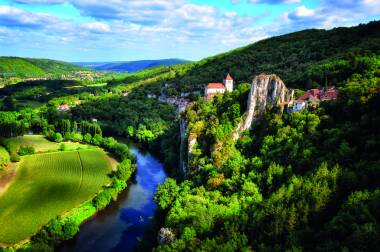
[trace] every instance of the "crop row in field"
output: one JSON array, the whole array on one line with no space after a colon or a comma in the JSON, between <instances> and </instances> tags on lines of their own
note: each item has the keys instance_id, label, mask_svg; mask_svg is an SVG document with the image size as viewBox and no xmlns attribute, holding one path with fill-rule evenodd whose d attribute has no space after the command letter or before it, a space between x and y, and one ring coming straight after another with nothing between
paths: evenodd
<instances>
[{"instance_id":1,"label":"crop row in field","mask_svg":"<svg viewBox=\"0 0 380 252\"><path fill-rule=\"evenodd\" d=\"M110 160L104 151L97 149L92 150L88 150L39 154L23 157L16 175L12 183L9 187L0 197L0 222L3 226L0 229L0 243L10 244L14 244L28 238L33 234L38 231L40 227L56 216L64 213L92 197L101 187L109 182L108 174L112 169Z\"/></svg>"},{"instance_id":2,"label":"crop row in field","mask_svg":"<svg viewBox=\"0 0 380 252\"><path fill-rule=\"evenodd\" d=\"M37 153L41 153L48 152L57 151L60 149L61 145L60 143L52 142L46 139L44 136L40 135L26 135L24 136L20 136L6 139L4 142L5 145L9 146L10 149L16 152L20 147L21 146L30 146L34 148ZM72 142L65 142L65 149L68 150L87 149L95 148L91 146Z\"/></svg>"}]
</instances>

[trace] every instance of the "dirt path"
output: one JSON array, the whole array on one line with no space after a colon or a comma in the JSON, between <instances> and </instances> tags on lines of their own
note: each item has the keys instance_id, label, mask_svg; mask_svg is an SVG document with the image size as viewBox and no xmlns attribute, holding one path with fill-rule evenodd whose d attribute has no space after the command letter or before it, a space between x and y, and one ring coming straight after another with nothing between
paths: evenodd
<instances>
[{"instance_id":1,"label":"dirt path","mask_svg":"<svg viewBox=\"0 0 380 252\"><path fill-rule=\"evenodd\" d=\"M16 164L10 163L5 169L5 173L2 175L0 175L0 195L7 190L11 183L10 183L16 174Z\"/></svg>"}]
</instances>

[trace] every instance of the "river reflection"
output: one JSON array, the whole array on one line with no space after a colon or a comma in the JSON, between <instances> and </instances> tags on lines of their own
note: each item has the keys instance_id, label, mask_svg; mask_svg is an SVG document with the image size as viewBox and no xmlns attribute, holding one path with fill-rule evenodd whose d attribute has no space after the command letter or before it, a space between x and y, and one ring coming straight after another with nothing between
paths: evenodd
<instances>
[{"instance_id":1,"label":"river reflection","mask_svg":"<svg viewBox=\"0 0 380 252\"><path fill-rule=\"evenodd\" d=\"M152 236L148 231L154 223L154 216L157 206L153 199L153 195L158 185L164 181L167 176L160 161L147 152L140 151L136 146L131 145L130 148L137 158L137 171L132 183L129 185L128 189L119 196L118 200L89 220L81 226L79 234L73 239L63 244L57 251L63 252L108 251L132 251L141 240L148 236Z\"/></svg>"}]
</instances>

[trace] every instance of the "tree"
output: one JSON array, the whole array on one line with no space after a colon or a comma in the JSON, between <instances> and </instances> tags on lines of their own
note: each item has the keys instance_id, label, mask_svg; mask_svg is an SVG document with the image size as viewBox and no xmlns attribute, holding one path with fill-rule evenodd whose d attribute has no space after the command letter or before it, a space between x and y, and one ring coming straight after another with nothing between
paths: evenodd
<instances>
[{"instance_id":1,"label":"tree","mask_svg":"<svg viewBox=\"0 0 380 252\"><path fill-rule=\"evenodd\" d=\"M91 134L87 133L86 133L83 138L84 142L89 143L93 142L92 141L92 137Z\"/></svg>"},{"instance_id":2,"label":"tree","mask_svg":"<svg viewBox=\"0 0 380 252\"><path fill-rule=\"evenodd\" d=\"M61 143L63 141L63 137L62 137L61 133L55 133L54 136L54 141L58 143Z\"/></svg>"}]
</instances>

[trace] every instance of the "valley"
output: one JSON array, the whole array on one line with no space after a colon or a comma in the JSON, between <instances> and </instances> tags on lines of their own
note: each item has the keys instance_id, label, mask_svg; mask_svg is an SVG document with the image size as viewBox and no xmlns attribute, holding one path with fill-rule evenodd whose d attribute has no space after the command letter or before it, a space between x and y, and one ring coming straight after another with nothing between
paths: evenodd
<instances>
[{"instance_id":1,"label":"valley","mask_svg":"<svg viewBox=\"0 0 380 252\"><path fill-rule=\"evenodd\" d=\"M10 66L1 68L1 74L13 71L18 79L0 89L0 188L0 225L0 251L132 251L136 248L144 251L377 251L379 243L380 162L379 158L380 50L380 20L348 28L311 29L265 39L253 44L195 62L157 66L130 73L100 72L65 63L35 60L3 59ZM72 71L90 71L89 79L71 75Z\"/></svg>"}]
</instances>

